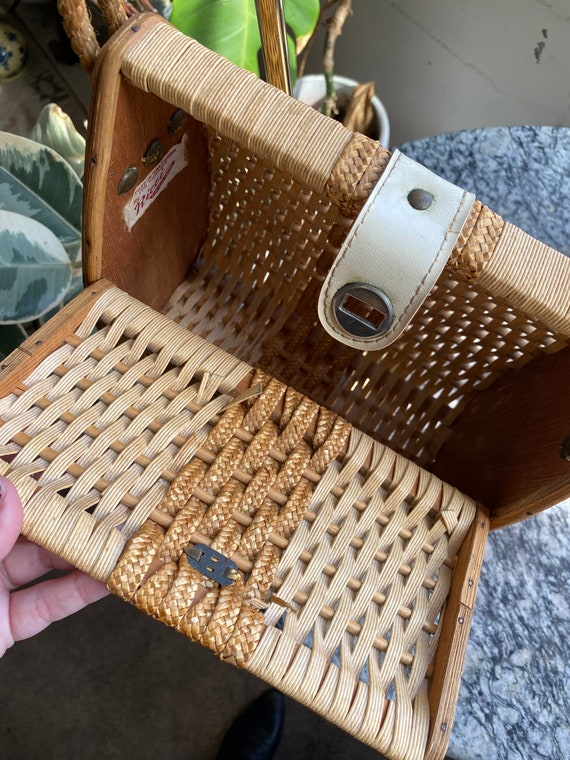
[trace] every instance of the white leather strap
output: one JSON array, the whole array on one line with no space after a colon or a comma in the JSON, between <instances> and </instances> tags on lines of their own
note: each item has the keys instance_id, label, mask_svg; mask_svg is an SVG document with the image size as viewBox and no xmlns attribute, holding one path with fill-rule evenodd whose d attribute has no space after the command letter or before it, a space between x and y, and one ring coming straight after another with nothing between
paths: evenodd
<instances>
[{"instance_id":1,"label":"white leather strap","mask_svg":"<svg viewBox=\"0 0 570 760\"><path fill-rule=\"evenodd\" d=\"M319 317L327 332L344 344L363 350L376 350L386 347L397 339L425 299L443 269L476 197L448 182L396 150L386 169L348 235L324 283L319 300ZM381 318L364 303L376 304L382 296L394 313L380 327ZM364 324L364 330L345 328L351 320L351 307L360 301L363 309L357 309L356 323ZM370 312L379 319L367 319ZM366 331L382 333L367 336Z\"/></svg>"}]
</instances>

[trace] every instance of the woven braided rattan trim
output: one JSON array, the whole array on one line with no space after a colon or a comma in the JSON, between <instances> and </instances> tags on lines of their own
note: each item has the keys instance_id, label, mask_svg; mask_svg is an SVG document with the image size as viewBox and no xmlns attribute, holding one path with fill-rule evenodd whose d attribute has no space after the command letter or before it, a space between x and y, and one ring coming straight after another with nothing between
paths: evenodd
<instances>
[{"instance_id":1,"label":"woven braided rattan trim","mask_svg":"<svg viewBox=\"0 0 570 760\"><path fill-rule=\"evenodd\" d=\"M228 410L213 428L202 448L212 454L209 466L203 459L192 459L179 473L166 494L160 508L171 520L167 527L159 529L149 523L126 550L108 583L112 591L237 665L244 665L257 644L265 626L261 607L265 606L281 554L309 506L315 482L345 447L349 430L348 424L282 384L257 372L252 385L260 383L264 389L248 408L241 404ZM192 542L204 544L236 562L244 575L229 587L221 587L189 565L183 549ZM142 546L146 546L144 570L141 577L140 563Z\"/></svg>"},{"instance_id":2,"label":"woven braided rattan trim","mask_svg":"<svg viewBox=\"0 0 570 760\"><path fill-rule=\"evenodd\" d=\"M370 139L361 134L355 133L344 149L333 169L325 187L325 193L339 208L348 217L355 218L362 208L387 165L391 155L389 151L376 141Z\"/></svg>"},{"instance_id":3,"label":"woven braided rattan trim","mask_svg":"<svg viewBox=\"0 0 570 760\"><path fill-rule=\"evenodd\" d=\"M447 265L452 270L466 280L476 279L482 272L490 260L504 226L504 222L502 218L479 201L475 201L471 212L464 225Z\"/></svg>"}]
</instances>

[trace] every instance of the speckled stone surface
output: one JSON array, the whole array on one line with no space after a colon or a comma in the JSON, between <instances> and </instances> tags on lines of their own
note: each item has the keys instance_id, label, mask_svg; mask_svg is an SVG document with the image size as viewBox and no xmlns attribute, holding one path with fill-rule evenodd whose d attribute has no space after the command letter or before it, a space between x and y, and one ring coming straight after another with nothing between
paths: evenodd
<instances>
[{"instance_id":1,"label":"speckled stone surface","mask_svg":"<svg viewBox=\"0 0 570 760\"><path fill-rule=\"evenodd\" d=\"M522 523L494 532L490 535L484 562L454 728L451 735L449 757L458 760L567 760L570 756L570 676L569 653L570 609L568 590L570 583L570 500Z\"/></svg>"},{"instance_id":2,"label":"speckled stone surface","mask_svg":"<svg viewBox=\"0 0 570 760\"><path fill-rule=\"evenodd\" d=\"M549 127L497 127L440 135L399 146L404 153L447 179L475 193L479 199L505 218L539 239L565 253L570 255L570 129Z\"/></svg>"},{"instance_id":3,"label":"speckled stone surface","mask_svg":"<svg viewBox=\"0 0 570 760\"><path fill-rule=\"evenodd\" d=\"M524 522L492 533L488 541L448 758L455 760L569 760L570 748L570 500ZM477 197L512 222L566 254L570 254L570 129L516 127L485 129L439 136L403 145L400 150L450 180L476 193Z\"/></svg>"}]
</instances>

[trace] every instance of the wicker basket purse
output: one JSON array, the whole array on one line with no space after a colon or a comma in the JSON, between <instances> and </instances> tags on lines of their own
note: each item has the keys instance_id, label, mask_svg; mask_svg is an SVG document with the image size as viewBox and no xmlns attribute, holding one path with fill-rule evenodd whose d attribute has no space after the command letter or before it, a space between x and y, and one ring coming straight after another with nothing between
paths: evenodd
<instances>
[{"instance_id":1,"label":"wicker basket purse","mask_svg":"<svg viewBox=\"0 0 570 760\"><path fill-rule=\"evenodd\" d=\"M394 159L382 146L339 125L203 48L156 16L142 15L123 24L100 53L94 73L84 210L85 291L2 363L0 375L0 473L12 479L25 503L25 535L103 581L120 597L294 697L392 759L443 758L449 738L487 532L542 510L570 494L570 470L559 454L568 412L570 260L534 240L471 198L438 275L394 343L365 350L340 342L320 322L316 307L338 256L363 225L370 200L392 170ZM375 303L352 289L339 307L374 332ZM414 204L406 190L403 202L422 219L431 196ZM401 219L392 213L389 225L401 236Z\"/></svg>"}]
</instances>

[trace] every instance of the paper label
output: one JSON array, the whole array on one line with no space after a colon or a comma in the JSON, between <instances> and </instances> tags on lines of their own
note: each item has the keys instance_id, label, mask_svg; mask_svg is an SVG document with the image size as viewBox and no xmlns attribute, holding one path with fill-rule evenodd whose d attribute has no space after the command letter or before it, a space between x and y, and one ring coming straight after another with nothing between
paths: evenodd
<instances>
[{"instance_id":1,"label":"paper label","mask_svg":"<svg viewBox=\"0 0 570 760\"><path fill-rule=\"evenodd\" d=\"M124 219L129 232L134 225L144 214L153 202L171 181L187 164L186 147L188 137L185 133L181 142L173 146L140 184L136 188L131 199L125 206L123 212Z\"/></svg>"}]
</instances>

